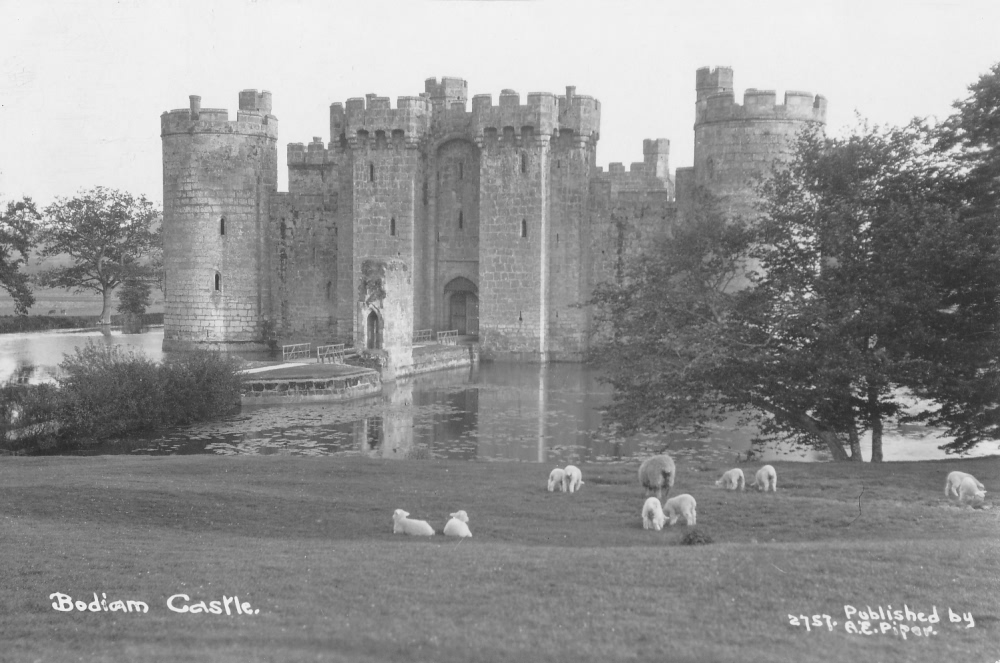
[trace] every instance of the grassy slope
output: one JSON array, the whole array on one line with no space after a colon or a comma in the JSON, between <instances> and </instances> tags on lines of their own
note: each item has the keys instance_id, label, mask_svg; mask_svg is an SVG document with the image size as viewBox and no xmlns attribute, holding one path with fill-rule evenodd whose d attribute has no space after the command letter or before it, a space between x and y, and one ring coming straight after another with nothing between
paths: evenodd
<instances>
[{"instance_id":1,"label":"grassy slope","mask_svg":"<svg viewBox=\"0 0 1000 663\"><path fill-rule=\"evenodd\" d=\"M679 546L684 525L658 533L641 530L642 495L632 465L583 466L585 485L575 496L544 491L548 465L320 458L195 457L0 458L0 603L6 654L14 660L134 660L295 661L654 660L883 661L998 660L1000 654L1000 511L951 507L942 495L946 472L960 467L977 475L989 491L1000 491L1000 459L867 465L778 463L778 494L725 493L712 486L725 467L680 465L675 493L688 492L698 498L698 529L715 538L713 546ZM918 609L959 610L976 615L976 627L960 630L943 622L929 639L853 635L843 632L843 605L904 605ZM462 508L469 512L473 539L413 539L391 534L391 512L402 507L441 530L449 512ZM179 591L207 601L237 594L261 611L254 617L175 614L165 608L166 597ZM139 599L151 604L149 614L55 612L47 596L56 591L91 601L93 592L106 592L109 599ZM832 632L789 627L787 614L828 613L841 624Z\"/></svg>"}]
</instances>

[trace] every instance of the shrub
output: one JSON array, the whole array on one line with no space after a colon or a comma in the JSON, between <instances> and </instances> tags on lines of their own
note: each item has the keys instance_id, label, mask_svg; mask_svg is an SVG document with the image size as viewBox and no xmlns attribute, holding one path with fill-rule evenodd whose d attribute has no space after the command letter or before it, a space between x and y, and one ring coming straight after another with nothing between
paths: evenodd
<instances>
[{"instance_id":1,"label":"shrub","mask_svg":"<svg viewBox=\"0 0 1000 663\"><path fill-rule=\"evenodd\" d=\"M239 411L243 374L239 372L242 366L240 360L223 354L206 351L196 351L167 359L161 367L162 405L162 425L177 425L216 418Z\"/></svg>"},{"instance_id":2,"label":"shrub","mask_svg":"<svg viewBox=\"0 0 1000 663\"><path fill-rule=\"evenodd\" d=\"M58 418L63 437L72 437L80 444L139 431L211 419L239 411L242 380L240 361L225 355L202 351L169 358L160 366L140 352L125 349L121 346L89 343L65 358L61 365L64 374L60 379Z\"/></svg>"},{"instance_id":3,"label":"shrub","mask_svg":"<svg viewBox=\"0 0 1000 663\"><path fill-rule=\"evenodd\" d=\"M14 452L24 452L36 449L45 449L54 446L56 442L58 400L61 394L54 384L41 384L37 385L8 383L0 385L0 448Z\"/></svg>"},{"instance_id":4,"label":"shrub","mask_svg":"<svg viewBox=\"0 0 1000 663\"><path fill-rule=\"evenodd\" d=\"M59 418L64 434L78 436L82 442L120 435L133 431L154 429L159 425L162 399L162 388L157 364L140 352L129 350L117 345L106 345L89 342L86 346L76 347L74 355L66 355L61 365L63 376L59 378L61 393Z\"/></svg>"}]
</instances>

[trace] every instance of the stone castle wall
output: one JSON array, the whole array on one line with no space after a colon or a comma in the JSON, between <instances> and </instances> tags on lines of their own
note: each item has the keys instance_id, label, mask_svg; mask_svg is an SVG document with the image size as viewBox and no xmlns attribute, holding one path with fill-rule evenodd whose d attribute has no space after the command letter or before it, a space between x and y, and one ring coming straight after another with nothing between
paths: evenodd
<instances>
[{"instance_id":1,"label":"stone castle wall","mask_svg":"<svg viewBox=\"0 0 1000 663\"><path fill-rule=\"evenodd\" d=\"M272 327L282 342L344 342L361 348L369 342L368 313L378 310L384 346L406 364L408 337L413 330L465 328L479 337L483 359L529 361L580 360L594 331L587 302L596 283L621 278L625 266L690 212L695 187L704 186L743 212L751 208L751 181L789 159L799 130L825 124L826 99L789 91L779 105L773 92L748 89L741 105L734 102L731 68L702 69L696 72L695 166L670 173L668 139L646 139L641 163L611 164L607 172L596 166L601 103L568 87L565 94L529 93L524 104L514 90L503 90L496 105L490 95L475 95L469 104L466 81L456 78L428 79L421 95L391 99L373 94L330 105L330 140L288 144L289 193L275 193L277 121L270 113L270 94L243 91L236 122L223 111L192 108L163 114L165 232L167 271L165 348L187 346L231 347L261 342ZM364 260L394 265L391 294L382 303L365 304L358 298ZM222 275L222 292L213 290L216 271ZM225 216L228 234L219 236L219 219Z\"/></svg>"}]
</instances>

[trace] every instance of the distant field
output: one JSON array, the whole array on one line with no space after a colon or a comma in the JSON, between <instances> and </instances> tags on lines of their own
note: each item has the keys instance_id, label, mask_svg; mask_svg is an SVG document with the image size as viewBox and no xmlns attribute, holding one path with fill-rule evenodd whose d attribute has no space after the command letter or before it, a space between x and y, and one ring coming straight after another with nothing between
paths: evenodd
<instances>
[{"instance_id":1,"label":"distant field","mask_svg":"<svg viewBox=\"0 0 1000 663\"><path fill-rule=\"evenodd\" d=\"M102 299L100 295L94 294L74 294L70 291L58 289L44 289L36 288L34 292L36 303L28 312L32 315L43 315L92 316L96 317L101 313L102 305ZM0 315L11 315L15 313L13 299L4 291L0 291ZM150 313L159 313L163 311L162 293L154 289L151 298L154 303L146 312ZM117 306L117 297L114 297L114 306Z\"/></svg>"}]
</instances>

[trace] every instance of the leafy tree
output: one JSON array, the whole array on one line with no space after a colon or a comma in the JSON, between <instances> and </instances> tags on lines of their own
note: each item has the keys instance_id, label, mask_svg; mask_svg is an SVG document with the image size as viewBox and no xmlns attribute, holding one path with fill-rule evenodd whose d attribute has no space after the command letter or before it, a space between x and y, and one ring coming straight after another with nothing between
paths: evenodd
<instances>
[{"instance_id":1,"label":"leafy tree","mask_svg":"<svg viewBox=\"0 0 1000 663\"><path fill-rule=\"evenodd\" d=\"M145 281L135 278L129 278L124 281L121 288L118 292L119 303L117 309L119 313L139 316L143 315L150 304L151 286Z\"/></svg>"},{"instance_id":2,"label":"leafy tree","mask_svg":"<svg viewBox=\"0 0 1000 663\"><path fill-rule=\"evenodd\" d=\"M0 287L7 291L14 300L16 313L26 315L28 310L34 303L34 298L29 285L29 278L20 268L26 264L32 244L32 235L40 217L32 198L25 197L18 201L9 201L0 215Z\"/></svg>"},{"instance_id":3,"label":"leafy tree","mask_svg":"<svg viewBox=\"0 0 1000 663\"><path fill-rule=\"evenodd\" d=\"M938 147L949 152L964 171L960 181L966 202L981 213L994 215L1000 202L1000 63L997 63L975 83L969 86L969 96L954 103L955 113L940 126L937 133Z\"/></svg>"},{"instance_id":4,"label":"leafy tree","mask_svg":"<svg viewBox=\"0 0 1000 663\"><path fill-rule=\"evenodd\" d=\"M71 265L48 269L36 276L38 283L45 286L72 289L77 292L91 290L103 295L102 324L110 324L112 293L117 286L129 278L154 278L158 261L158 234L156 228L161 213L143 196L137 198L128 193L97 186L70 199L61 198L45 209L45 218L40 235L43 257L65 254L70 257Z\"/></svg>"},{"instance_id":5,"label":"leafy tree","mask_svg":"<svg viewBox=\"0 0 1000 663\"><path fill-rule=\"evenodd\" d=\"M863 126L843 140L804 134L790 167L762 185L760 214L752 225L744 219L729 219L702 201L700 215L627 270L622 281L597 287L593 301L610 332L593 352L616 391L610 417L628 429L691 425L700 430L707 422L735 412L758 425L763 435L826 445L836 459L846 459L845 443L860 461L858 438L866 429L873 434L873 461L882 461L881 436L886 417L916 418L946 426L960 448L997 432L982 413L995 406L999 392L995 390L998 284L997 228L962 216L949 171L928 144L926 128L916 124L903 129L880 130ZM927 398L917 408L901 387ZM740 278L749 280L749 287L733 288Z\"/></svg>"}]
</instances>

